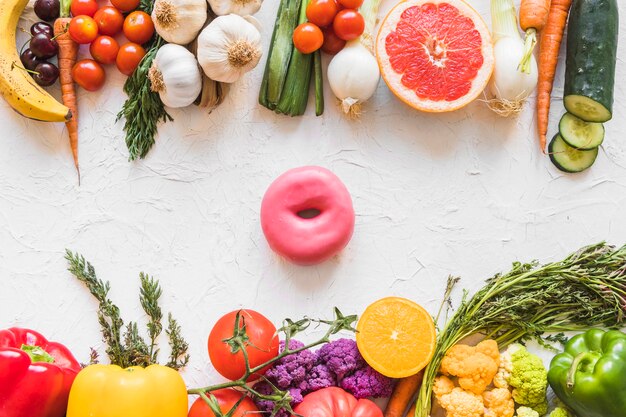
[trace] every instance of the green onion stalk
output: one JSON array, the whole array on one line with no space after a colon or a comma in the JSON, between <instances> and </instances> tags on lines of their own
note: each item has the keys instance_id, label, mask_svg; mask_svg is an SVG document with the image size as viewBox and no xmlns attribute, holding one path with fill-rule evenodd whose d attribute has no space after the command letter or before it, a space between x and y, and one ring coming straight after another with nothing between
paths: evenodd
<instances>
[{"instance_id":1,"label":"green onion stalk","mask_svg":"<svg viewBox=\"0 0 626 417\"><path fill-rule=\"evenodd\" d=\"M501 347L517 342L533 339L546 348L553 348L551 343L564 340L562 332L586 330L593 327L616 328L623 326L626 315L626 246L618 248L601 243L582 248L561 261L539 266L536 261L526 264L514 263L512 270L505 274L499 274L487 280L485 286L469 300L465 292L460 306L439 334L433 359L424 370L424 379L417 398L415 417L429 417L431 410L432 388L443 358L449 349L466 337L477 334L496 340ZM448 282L448 296L457 280L452 278Z\"/></svg>"}]
</instances>

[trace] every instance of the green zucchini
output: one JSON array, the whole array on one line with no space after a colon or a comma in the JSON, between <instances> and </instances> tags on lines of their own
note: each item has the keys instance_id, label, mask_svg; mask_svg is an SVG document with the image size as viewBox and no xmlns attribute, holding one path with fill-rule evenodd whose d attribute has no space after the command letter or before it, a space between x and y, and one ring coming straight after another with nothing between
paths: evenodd
<instances>
[{"instance_id":1,"label":"green zucchini","mask_svg":"<svg viewBox=\"0 0 626 417\"><path fill-rule=\"evenodd\" d=\"M566 110L584 121L593 122L605 122L611 119L612 114L614 91L616 58L618 37L618 13L617 0L573 0L569 17L567 43L564 97L564 102Z\"/></svg>"},{"instance_id":2,"label":"green zucchini","mask_svg":"<svg viewBox=\"0 0 626 417\"><path fill-rule=\"evenodd\" d=\"M563 140L572 147L583 150L588 150L596 148L602 144L605 134L604 126L600 123L586 122L573 115L570 113L565 113L562 117L559 123L559 132Z\"/></svg>"},{"instance_id":3,"label":"green zucchini","mask_svg":"<svg viewBox=\"0 0 626 417\"><path fill-rule=\"evenodd\" d=\"M559 170L570 173L575 173L583 171L592 166L596 159L598 154L598 147L591 150L579 150L568 145L562 138L560 134L556 134L548 146L548 150L551 161Z\"/></svg>"}]
</instances>

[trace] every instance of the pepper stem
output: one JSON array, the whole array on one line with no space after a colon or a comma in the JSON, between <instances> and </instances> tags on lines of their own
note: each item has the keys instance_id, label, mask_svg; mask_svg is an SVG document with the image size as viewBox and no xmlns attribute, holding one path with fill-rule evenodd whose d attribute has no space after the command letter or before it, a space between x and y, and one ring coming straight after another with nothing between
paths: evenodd
<instances>
[{"instance_id":1,"label":"pepper stem","mask_svg":"<svg viewBox=\"0 0 626 417\"><path fill-rule=\"evenodd\" d=\"M54 363L55 359L42 348L38 346L27 345L23 344L20 349L26 353L30 358L33 363L38 362L50 363Z\"/></svg>"},{"instance_id":2,"label":"pepper stem","mask_svg":"<svg viewBox=\"0 0 626 417\"><path fill-rule=\"evenodd\" d=\"M574 388L576 380L576 374L579 370L580 366L588 362L597 361L598 357L598 354L593 352L581 352L575 357L569 370L567 376L566 385L569 390L571 390Z\"/></svg>"}]
</instances>

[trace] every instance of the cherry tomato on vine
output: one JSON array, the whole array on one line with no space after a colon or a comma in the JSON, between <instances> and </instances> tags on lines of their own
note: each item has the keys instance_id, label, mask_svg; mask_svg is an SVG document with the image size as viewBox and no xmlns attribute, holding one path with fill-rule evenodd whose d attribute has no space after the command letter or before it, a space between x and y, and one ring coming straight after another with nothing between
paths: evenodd
<instances>
[{"instance_id":1,"label":"cherry tomato on vine","mask_svg":"<svg viewBox=\"0 0 626 417\"><path fill-rule=\"evenodd\" d=\"M307 7L306 12L307 19L320 27L324 27L330 25L335 17L339 10L336 0L312 0Z\"/></svg>"},{"instance_id":2,"label":"cherry tomato on vine","mask_svg":"<svg viewBox=\"0 0 626 417\"><path fill-rule=\"evenodd\" d=\"M312 23L304 23L295 28L293 35L293 42L295 47L303 54L309 54L314 52L320 48L324 41L323 34L320 28L316 25Z\"/></svg>"},{"instance_id":3,"label":"cherry tomato on vine","mask_svg":"<svg viewBox=\"0 0 626 417\"><path fill-rule=\"evenodd\" d=\"M98 9L98 5L96 0L72 0L70 8L72 16L86 15L92 18Z\"/></svg>"},{"instance_id":4,"label":"cherry tomato on vine","mask_svg":"<svg viewBox=\"0 0 626 417\"><path fill-rule=\"evenodd\" d=\"M279 341L275 326L264 316L254 310L238 310L225 315L218 320L211 331L208 340L208 352L212 365L221 375L230 380L236 380L244 376L246 370L244 356L240 349L236 354L231 353L231 346L223 340L233 338L237 320L239 316L239 330L245 325L245 333L248 339L245 346L251 369L272 359L278 355ZM256 374L250 375L247 381L254 381L263 375L267 371L267 367Z\"/></svg>"},{"instance_id":5,"label":"cherry tomato on vine","mask_svg":"<svg viewBox=\"0 0 626 417\"><path fill-rule=\"evenodd\" d=\"M111 64L115 63L116 59L119 49L119 45L117 41L113 38L109 36L103 35L105 36L100 36L93 41L90 46L90 53L93 58L98 62L102 64Z\"/></svg>"},{"instance_id":6,"label":"cherry tomato on vine","mask_svg":"<svg viewBox=\"0 0 626 417\"><path fill-rule=\"evenodd\" d=\"M70 22L68 31L71 38L78 44L87 44L95 40L98 35L98 27L94 19L85 15L81 15L73 18Z\"/></svg>"},{"instance_id":7,"label":"cherry tomato on vine","mask_svg":"<svg viewBox=\"0 0 626 417\"><path fill-rule=\"evenodd\" d=\"M143 44L150 40L154 33L155 29L150 15L142 11L134 11L128 15L124 21L123 28L124 34L129 41L139 44Z\"/></svg>"},{"instance_id":8,"label":"cherry tomato on vine","mask_svg":"<svg viewBox=\"0 0 626 417\"><path fill-rule=\"evenodd\" d=\"M113 6L104 6L97 11L94 16L94 19L97 23L100 34L104 35L113 36L121 31L124 23L124 18L121 12Z\"/></svg>"},{"instance_id":9,"label":"cherry tomato on vine","mask_svg":"<svg viewBox=\"0 0 626 417\"><path fill-rule=\"evenodd\" d=\"M143 47L135 43L129 42L122 46L121 46L116 59L116 65L120 72L128 76L132 75L135 70L146 53Z\"/></svg>"},{"instance_id":10,"label":"cherry tomato on vine","mask_svg":"<svg viewBox=\"0 0 626 417\"><path fill-rule=\"evenodd\" d=\"M342 7L343 5L343 8L350 9L356 9L360 8L363 3L363 0L337 0Z\"/></svg>"},{"instance_id":11,"label":"cherry tomato on vine","mask_svg":"<svg viewBox=\"0 0 626 417\"><path fill-rule=\"evenodd\" d=\"M340 38L347 41L355 39L363 34L365 27L365 22L363 16L355 10L351 9L344 9L338 13L333 22L333 29L336 35Z\"/></svg>"},{"instance_id":12,"label":"cherry tomato on vine","mask_svg":"<svg viewBox=\"0 0 626 417\"><path fill-rule=\"evenodd\" d=\"M140 2L140 0L111 0L111 4L123 13L129 12L135 10L139 6Z\"/></svg>"},{"instance_id":13,"label":"cherry tomato on vine","mask_svg":"<svg viewBox=\"0 0 626 417\"><path fill-rule=\"evenodd\" d=\"M77 62L72 69L72 79L79 85L86 90L91 91L97 91L103 86L106 78L104 70L100 64L93 60L89 59L85 59Z\"/></svg>"},{"instance_id":14,"label":"cherry tomato on vine","mask_svg":"<svg viewBox=\"0 0 626 417\"><path fill-rule=\"evenodd\" d=\"M211 393L217 400L221 411L223 415L227 415L240 400L241 401L235 410L230 416L233 417L246 417L260 412L251 398L244 393L231 388L213 391ZM198 398L193 404L189 412L188 417L216 417L215 414L208 405L202 398Z\"/></svg>"},{"instance_id":15,"label":"cherry tomato on vine","mask_svg":"<svg viewBox=\"0 0 626 417\"><path fill-rule=\"evenodd\" d=\"M324 42L321 48L323 52L331 55L335 55L343 49L346 44L346 41L338 37L334 32L332 27L328 27L323 30Z\"/></svg>"}]
</instances>

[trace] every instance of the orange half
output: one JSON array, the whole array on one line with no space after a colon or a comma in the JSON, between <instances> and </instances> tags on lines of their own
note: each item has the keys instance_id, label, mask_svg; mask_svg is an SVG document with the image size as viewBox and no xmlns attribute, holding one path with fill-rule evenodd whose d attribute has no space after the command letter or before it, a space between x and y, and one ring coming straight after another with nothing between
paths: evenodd
<instances>
[{"instance_id":1,"label":"orange half","mask_svg":"<svg viewBox=\"0 0 626 417\"><path fill-rule=\"evenodd\" d=\"M436 333L434 321L428 312L418 304L408 299L397 297L387 297L379 300L368 306L358 321L356 339L358 348L363 357L370 366L382 374L392 378L402 378L416 374L430 362L434 353L436 342Z\"/></svg>"}]
</instances>

